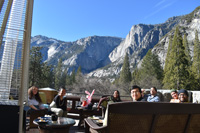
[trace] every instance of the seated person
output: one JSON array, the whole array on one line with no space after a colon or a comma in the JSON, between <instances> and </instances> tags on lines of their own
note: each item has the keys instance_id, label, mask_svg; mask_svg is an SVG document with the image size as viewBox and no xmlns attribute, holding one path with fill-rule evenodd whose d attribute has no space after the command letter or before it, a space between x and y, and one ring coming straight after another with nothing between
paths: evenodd
<instances>
[{"instance_id":1,"label":"seated person","mask_svg":"<svg viewBox=\"0 0 200 133\"><path fill-rule=\"evenodd\" d=\"M180 103L180 100L178 98L178 93L176 89L172 89L171 92L172 100L171 98L170 103Z\"/></svg>"},{"instance_id":2,"label":"seated person","mask_svg":"<svg viewBox=\"0 0 200 133\"><path fill-rule=\"evenodd\" d=\"M107 103L110 104L108 103L121 102L120 93L118 90L115 90L112 96L102 97L99 102L97 108L99 109L101 104L104 102L106 102L106 105L102 106L102 117L104 117L105 112L107 105Z\"/></svg>"},{"instance_id":3,"label":"seated person","mask_svg":"<svg viewBox=\"0 0 200 133\"><path fill-rule=\"evenodd\" d=\"M58 95L57 94L50 105L50 110L60 117L67 117L67 100L65 96L66 92L66 91L65 87L60 87L60 89Z\"/></svg>"},{"instance_id":4,"label":"seated person","mask_svg":"<svg viewBox=\"0 0 200 133\"><path fill-rule=\"evenodd\" d=\"M160 100L160 99L157 95L157 91L156 87L152 87L150 91L150 93L147 98L147 101L150 102L159 102Z\"/></svg>"},{"instance_id":5,"label":"seated person","mask_svg":"<svg viewBox=\"0 0 200 133\"><path fill-rule=\"evenodd\" d=\"M189 101L188 102L188 97L189 95L187 90L183 89L182 89L178 91L178 97L181 103L188 103Z\"/></svg>"},{"instance_id":6,"label":"seated person","mask_svg":"<svg viewBox=\"0 0 200 133\"><path fill-rule=\"evenodd\" d=\"M28 106L32 109L29 111L34 110L44 109L42 106L42 101L40 97L38 87L34 86L32 86L32 87L28 89Z\"/></svg>"},{"instance_id":7,"label":"seated person","mask_svg":"<svg viewBox=\"0 0 200 133\"><path fill-rule=\"evenodd\" d=\"M99 109L102 102L105 101L110 102L108 103L121 102L120 94L118 90L115 90L112 96L102 97L99 102L97 108Z\"/></svg>"},{"instance_id":8,"label":"seated person","mask_svg":"<svg viewBox=\"0 0 200 133\"><path fill-rule=\"evenodd\" d=\"M142 94L141 92L143 98L146 99L147 99L148 95L145 93L145 89L141 89Z\"/></svg>"},{"instance_id":9,"label":"seated person","mask_svg":"<svg viewBox=\"0 0 200 133\"><path fill-rule=\"evenodd\" d=\"M142 96L142 92L140 87L136 85L135 85L131 87L131 96L134 102L135 101L146 101Z\"/></svg>"}]
</instances>

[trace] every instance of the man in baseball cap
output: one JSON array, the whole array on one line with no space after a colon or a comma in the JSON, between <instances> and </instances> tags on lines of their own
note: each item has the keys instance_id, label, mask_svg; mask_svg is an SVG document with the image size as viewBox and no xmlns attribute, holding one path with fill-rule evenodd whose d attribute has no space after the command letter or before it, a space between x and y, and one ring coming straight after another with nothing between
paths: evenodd
<instances>
[{"instance_id":1,"label":"man in baseball cap","mask_svg":"<svg viewBox=\"0 0 200 133\"><path fill-rule=\"evenodd\" d=\"M187 90L183 89L182 89L178 91L178 97L181 103L185 103L188 102L188 97L189 95Z\"/></svg>"}]
</instances>

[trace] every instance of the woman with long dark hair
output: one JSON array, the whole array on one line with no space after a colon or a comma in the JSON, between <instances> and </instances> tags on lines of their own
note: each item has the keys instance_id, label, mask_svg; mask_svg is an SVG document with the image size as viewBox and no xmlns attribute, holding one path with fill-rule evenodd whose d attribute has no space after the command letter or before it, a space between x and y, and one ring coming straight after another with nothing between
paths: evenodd
<instances>
[{"instance_id":1,"label":"woman with long dark hair","mask_svg":"<svg viewBox=\"0 0 200 133\"><path fill-rule=\"evenodd\" d=\"M97 108L99 109L101 105L102 111L102 117L104 117L105 111L107 107L107 104L117 102L121 102L120 93L118 90L115 90L113 94L114 95L102 97L99 102Z\"/></svg>"},{"instance_id":2,"label":"woman with long dark hair","mask_svg":"<svg viewBox=\"0 0 200 133\"><path fill-rule=\"evenodd\" d=\"M42 102L41 98L40 97L38 87L34 86L32 86L32 87L28 89L28 103L29 107L33 110L39 110L41 108Z\"/></svg>"}]
</instances>

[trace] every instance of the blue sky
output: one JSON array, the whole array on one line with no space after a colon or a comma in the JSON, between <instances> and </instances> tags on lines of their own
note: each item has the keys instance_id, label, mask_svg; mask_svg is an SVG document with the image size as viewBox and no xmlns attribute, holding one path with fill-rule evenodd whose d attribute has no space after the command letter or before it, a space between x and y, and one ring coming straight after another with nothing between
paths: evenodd
<instances>
[{"instance_id":1,"label":"blue sky","mask_svg":"<svg viewBox=\"0 0 200 133\"><path fill-rule=\"evenodd\" d=\"M129 32L132 26L140 23L147 24L157 24L165 22L170 17L183 15L191 13L196 7L200 6L200 0L34 0L33 15L32 32L32 36L38 35L42 35L64 41L74 41L86 37L95 35L102 36L112 36L125 38Z\"/></svg>"}]
</instances>

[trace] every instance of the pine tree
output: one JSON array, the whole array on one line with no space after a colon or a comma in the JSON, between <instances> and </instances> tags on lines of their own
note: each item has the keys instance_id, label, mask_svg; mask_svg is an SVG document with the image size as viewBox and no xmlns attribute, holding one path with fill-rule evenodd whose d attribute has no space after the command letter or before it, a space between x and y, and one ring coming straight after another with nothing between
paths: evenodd
<instances>
[{"instance_id":1,"label":"pine tree","mask_svg":"<svg viewBox=\"0 0 200 133\"><path fill-rule=\"evenodd\" d=\"M81 71L81 66L79 66L76 73L76 76L78 76L83 73Z\"/></svg>"},{"instance_id":2,"label":"pine tree","mask_svg":"<svg viewBox=\"0 0 200 133\"><path fill-rule=\"evenodd\" d=\"M123 64L122 69L120 73L120 75L119 82L123 84L125 83L129 83L131 80L131 75L129 62L129 58L127 53L126 53Z\"/></svg>"},{"instance_id":3,"label":"pine tree","mask_svg":"<svg viewBox=\"0 0 200 133\"><path fill-rule=\"evenodd\" d=\"M72 81L71 76L67 74L66 77L65 81L66 85L72 85Z\"/></svg>"},{"instance_id":4,"label":"pine tree","mask_svg":"<svg viewBox=\"0 0 200 133\"><path fill-rule=\"evenodd\" d=\"M83 81L83 76L81 71L81 67L80 65L76 73L75 78L76 82L81 82L82 79Z\"/></svg>"},{"instance_id":5,"label":"pine tree","mask_svg":"<svg viewBox=\"0 0 200 133\"><path fill-rule=\"evenodd\" d=\"M186 33L185 35L184 33L183 44L185 48L185 52L187 59L188 57L189 65L193 65L191 64L191 60L190 51L187 38Z\"/></svg>"},{"instance_id":6,"label":"pine tree","mask_svg":"<svg viewBox=\"0 0 200 133\"><path fill-rule=\"evenodd\" d=\"M65 86L66 84L66 78L68 74L68 70L69 69L65 68L61 75L61 81L60 82L61 86Z\"/></svg>"},{"instance_id":7,"label":"pine tree","mask_svg":"<svg viewBox=\"0 0 200 133\"><path fill-rule=\"evenodd\" d=\"M169 74L171 73L170 69L171 71L169 63L171 50L172 48L172 38L170 35L169 40L169 42L167 54L165 60L164 73L164 77L163 81L164 87L165 88L169 86L169 78L170 80L169 76L171 76Z\"/></svg>"},{"instance_id":8,"label":"pine tree","mask_svg":"<svg viewBox=\"0 0 200 133\"><path fill-rule=\"evenodd\" d=\"M56 68L55 69L55 88L58 89L59 89L59 87L63 84L61 84L62 70L62 59L60 58L58 62L58 64Z\"/></svg>"},{"instance_id":9,"label":"pine tree","mask_svg":"<svg viewBox=\"0 0 200 133\"><path fill-rule=\"evenodd\" d=\"M189 89L187 87L189 83L188 78L189 80L189 63L188 59L185 54L185 49L183 44L182 37L179 31L179 29L180 28L176 27L176 31L175 31L173 40L172 47L169 59L167 71L166 70L165 76L167 76L169 84L168 83L168 88L173 89L171 88L182 89ZM167 77L163 78L166 79L166 78ZM165 80L164 83L166 83Z\"/></svg>"},{"instance_id":10,"label":"pine tree","mask_svg":"<svg viewBox=\"0 0 200 133\"><path fill-rule=\"evenodd\" d=\"M72 83L75 83L76 81L75 77L76 75L75 70L74 68L71 74L71 79Z\"/></svg>"},{"instance_id":11,"label":"pine tree","mask_svg":"<svg viewBox=\"0 0 200 133\"><path fill-rule=\"evenodd\" d=\"M198 36L198 32L196 30L195 34L194 47L194 53L192 67L192 72L196 81L196 87L193 89L197 89L200 90L200 44Z\"/></svg>"},{"instance_id":12,"label":"pine tree","mask_svg":"<svg viewBox=\"0 0 200 133\"><path fill-rule=\"evenodd\" d=\"M165 60L165 64L164 71L168 71L167 70L167 69L168 64L171 51L172 47L172 37L170 35L169 40L169 42L167 54ZM165 69L166 69L166 70L165 70Z\"/></svg>"},{"instance_id":13,"label":"pine tree","mask_svg":"<svg viewBox=\"0 0 200 133\"><path fill-rule=\"evenodd\" d=\"M141 80L141 76L140 72L138 68L135 68L132 74L132 79L131 84L133 85L137 85L135 84L139 85L139 80Z\"/></svg>"},{"instance_id":14,"label":"pine tree","mask_svg":"<svg viewBox=\"0 0 200 133\"><path fill-rule=\"evenodd\" d=\"M54 81L54 79L53 70L51 65L49 65L45 62L44 64L43 62L42 69L42 79L40 79L44 82L42 82L42 86L40 87L54 87L54 83L53 85Z\"/></svg>"},{"instance_id":15,"label":"pine tree","mask_svg":"<svg viewBox=\"0 0 200 133\"><path fill-rule=\"evenodd\" d=\"M42 59L43 57L41 51L42 47L32 47L30 54L30 59L29 76L29 82L30 86L36 85L40 87L54 87L54 76L52 66L47 64L47 63L44 62L43 64Z\"/></svg>"},{"instance_id":16,"label":"pine tree","mask_svg":"<svg viewBox=\"0 0 200 133\"><path fill-rule=\"evenodd\" d=\"M141 86L149 88L147 87L151 86L156 86L160 88L162 87L163 70L161 66L161 64L159 60L157 55L152 53L150 48L150 50L147 53L143 59L141 66L142 67L137 70L137 69L134 71L132 76L133 78L132 84L136 84Z\"/></svg>"},{"instance_id":17,"label":"pine tree","mask_svg":"<svg viewBox=\"0 0 200 133\"><path fill-rule=\"evenodd\" d=\"M161 66L161 62L159 61L158 56L152 53L151 50L151 48L147 53L143 60L142 65L141 72L145 74L146 75L151 75L155 76L158 80L162 80L163 76L163 70Z\"/></svg>"},{"instance_id":18,"label":"pine tree","mask_svg":"<svg viewBox=\"0 0 200 133\"><path fill-rule=\"evenodd\" d=\"M42 79L41 81L42 77L42 55L40 51L43 48L41 47L32 47L31 51L30 52L30 60L29 75L29 82L30 86L37 85L37 86L41 86L42 84Z\"/></svg>"}]
</instances>

